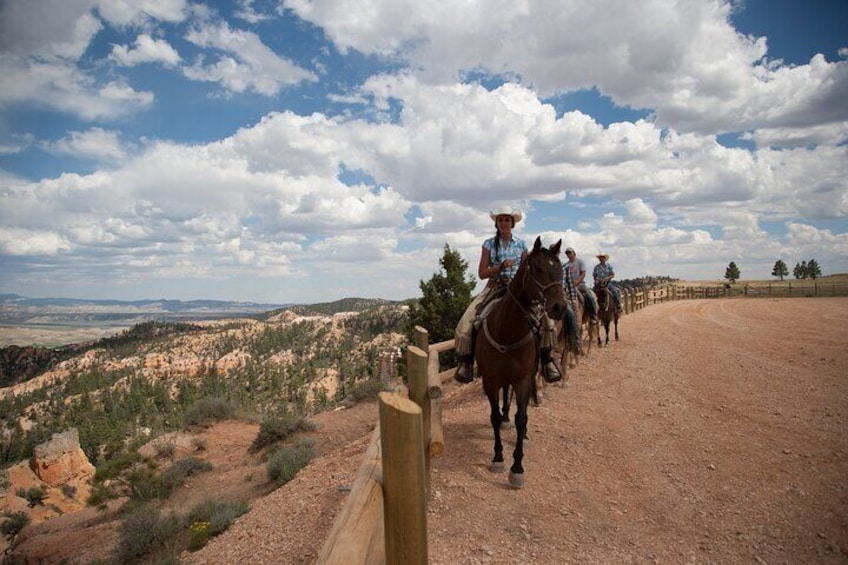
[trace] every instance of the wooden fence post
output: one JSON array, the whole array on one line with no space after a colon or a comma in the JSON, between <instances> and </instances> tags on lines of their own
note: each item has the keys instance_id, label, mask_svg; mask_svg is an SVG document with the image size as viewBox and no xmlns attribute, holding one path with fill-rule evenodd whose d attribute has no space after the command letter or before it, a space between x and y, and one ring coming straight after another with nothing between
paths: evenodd
<instances>
[{"instance_id":1,"label":"wooden fence post","mask_svg":"<svg viewBox=\"0 0 848 565\"><path fill-rule=\"evenodd\" d=\"M416 325L414 328L414 345L416 346L426 353L429 351L429 334L428 330L420 326Z\"/></svg>"},{"instance_id":2,"label":"wooden fence post","mask_svg":"<svg viewBox=\"0 0 848 565\"><path fill-rule=\"evenodd\" d=\"M394 393L380 392L379 397L379 407L383 464L384 506L386 563L390 565L426 565L428 561L426 515L426 495L423 438L423 421L420 407L410 400Z\"/></svg>"},{"instance_id":3,"label":"wooden fence post","mask_svg":"<svg viewBox=\"0 0 848 565\"><path fill-rule=\"evenodd\" d=\"M417 346L409 346L407 350L407 370L409 397L422 410L422 443L425 448L425 469L427 481L427 489L429 492L429 482L430 462L429 451L431 416L430 403L428 395L428 355Z\"/></svg>"},{"instance_id":4,"label":"wooden fence post","mask_svg":"<svg viewBox=\"0 0 848 565\"><path fill-rule=\"evenodd\" d=\"M442 381L439 369L440 367L438 350L433 349L428 352L428 368L427 372L428 380L428 389L427 396L429 397L430 411L430 436L428 454L430 458L442 455L444 451L444 433L442 423Z\"/></svg>"}]
</instances>

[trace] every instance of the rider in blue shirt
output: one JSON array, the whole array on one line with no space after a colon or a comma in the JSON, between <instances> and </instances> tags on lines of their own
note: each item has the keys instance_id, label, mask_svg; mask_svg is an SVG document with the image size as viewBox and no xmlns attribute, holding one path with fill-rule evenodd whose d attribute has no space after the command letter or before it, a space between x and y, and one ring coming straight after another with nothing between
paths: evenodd
<instances>
[{"instance_id":1,"label":"rider in blue shirt","mask_svg":"<svg viewBox=\"0 0 848 565\"><path fill-rule=\"evenodd\" d=\"M612 265L608 263L609 255L604 253L596 255L600 263L593 268L593 275L595 286L606 286L612 293L616 308L618 312L622 311L619 291L616 286L612 283L612 279L616 276Z\"/></svg>"},{"instance_id":2,"label":"rider in blue shirt","mask_svg":"<svg viewBox=\"0 0 848 565\"><path fill-rule=\"evenodd\" d=\"M496 235L484 241L478 268L478 276L482 279L488 279L487 285L482 292L475 297L466 309L455 329L455 349L460 361L454 378L461 383L470 383L473 379L473 353L474 325L480 306L484 304L514 277L522 261L528 254L528 250L523 240L513 235L512 230L516 223L522 221L523 215L520 211L508 209L501 209L490 212L489 216L495 223ZM555 340L553 322L544 316L540 350L544 378L550 382L561 380L561 373L551 357L551 351Z\"/></svg>"}]
</instances>

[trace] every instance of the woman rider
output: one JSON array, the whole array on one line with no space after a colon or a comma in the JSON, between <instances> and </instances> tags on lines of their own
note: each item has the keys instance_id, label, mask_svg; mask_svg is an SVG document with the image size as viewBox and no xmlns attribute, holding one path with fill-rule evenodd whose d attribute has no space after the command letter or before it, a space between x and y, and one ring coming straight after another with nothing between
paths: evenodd
<instances>
[{"instance_id":1,"label":"woman rider","mask_svg":"<svg viewBox=\"0 0 848 565\"><path fill-rule=\"evenodd\" d=\"M472 301L466 309L455 329L455 348L460 361L454 378L461 383L470 383L473 379L473 353L474 325L480 306L498 295L498 291L506 286L516 273L521 262L529 253L523 240L513 235L512 231L515 225L524 218L521 211L502 208L490 212L489 216L494 222L497 231L494 236L484 241L478 266L478 276L484 280L488 279L486 286ZM551 351L555 338L553 322L545 316L542 321L541 354L544 378L550 382L559 381L562 377L551 356Z\"/></svg>"}]
</instances>

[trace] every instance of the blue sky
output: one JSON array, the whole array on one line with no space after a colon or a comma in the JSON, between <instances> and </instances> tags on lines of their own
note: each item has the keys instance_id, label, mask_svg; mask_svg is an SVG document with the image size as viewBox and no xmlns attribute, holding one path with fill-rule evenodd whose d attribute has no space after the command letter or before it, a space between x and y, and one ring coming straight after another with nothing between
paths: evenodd
<instances>
[{"instance_id":1,"label":"blue sky","mask_svg":"<svg viewBox=\"0 0 848 565\"><path fill-rule=\"evenodd\" d=\"M524 210L526 218L515 231L530 243L539 234L548 245L561 238L593 266L595 252L609 253L620 279L652 274L718 281L733 260L746 278L767 279L777 258L792 266L815 257L825 274L848 273L848 1L595 0L449 2L418 0L192 2L185 0L7 0L0 7L0 291L37 297L222 299L280 303L326 301L353 295L397 299L419 296L418 282L434 274L445 243L460 250L475 271L482 241L494 231L487 212L502 205Z\"/></svg>"}]
</instances>

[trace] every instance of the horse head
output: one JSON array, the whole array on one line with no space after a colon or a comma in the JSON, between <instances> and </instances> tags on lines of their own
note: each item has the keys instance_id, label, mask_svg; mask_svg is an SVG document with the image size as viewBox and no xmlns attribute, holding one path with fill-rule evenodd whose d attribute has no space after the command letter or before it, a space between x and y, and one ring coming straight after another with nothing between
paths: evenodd
<instances>
[{"instance_id":1,"label":"horse head","mask_svg":"<svg viewBox=\"0 0 848 565\"><path fill-rule=\"evenodd\" d=\"M518 292L530 306L531 311L542 307L551 319L559 320L565 315L566 303L562 285L563 269L559 256L561 244L561 239L549 248L542 247L541 237L537 237L532 250L523 262L512 282L521 286Z\"/></svg>"},{"instance_id":2,"label":"horse head","mask_svg":"<svg viewBox=\"0 0 848 565\"><path fill-rule=\"evenodd\" d=\"M597 299L599 312L607 310L612 299L611 296L611 292L605 282L596 282L594 286L594 291Z\"/></svg>"}]
</instances>

